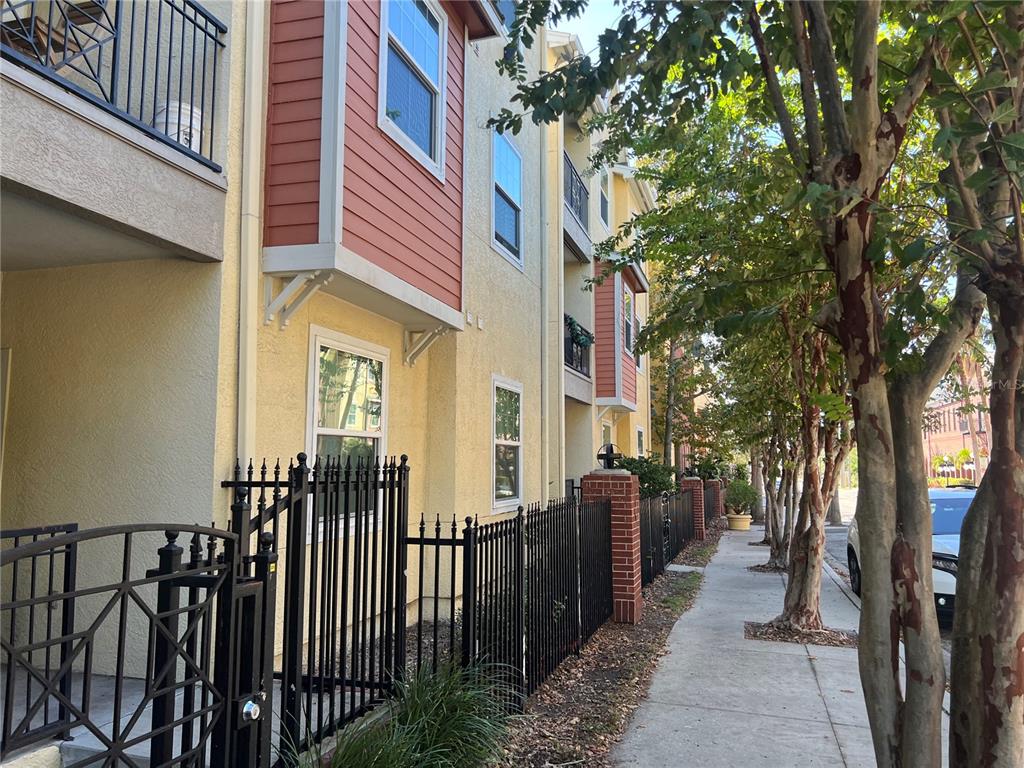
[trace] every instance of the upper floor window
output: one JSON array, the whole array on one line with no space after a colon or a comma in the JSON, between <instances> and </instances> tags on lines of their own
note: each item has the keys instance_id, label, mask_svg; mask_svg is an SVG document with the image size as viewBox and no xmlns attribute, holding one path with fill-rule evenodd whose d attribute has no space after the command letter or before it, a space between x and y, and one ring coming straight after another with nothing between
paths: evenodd
<instances>
[{"instance_id":1,"label":"upper floor window","mask_svg":"<svg viewBox=\"0 0 1024 768\"><path fill-rule=\"evenodd\" d=\"M517 150L508 137L495 131L493 135L493 233L494 241L499 250L518 265L522 265L523 259L521 250L522 230L522 160Z\"/></svg>"},{"instance_id":2,"label":"upper floor window","mask_svg":"<svg viewBox=\"0 0 1024 768\"><path fill-rule=\"evenodd\" d=\"M627 288L624 292L623 303L624 325L624 340L625 348L631 355L633 351L634 312L633 303L633 295Z\"/></svg>"},{"instance_id":3,"label":"upper floor window","mask_svg":"<svg viewBox=\"0 0 1024 768\"><path fill-rule=\"evenodd\" d=\"M443 167L446 41L446 16L433 0L390 0L381 4L382 26L387 31L381 37L378 119L380 126L439 178L443 179Z\"/></svg>"},{"instance_id":4,"label":"upper floor window","mask_svg":"<svg viewBox=\"0 0 1024 768\"><path fill-rule=\"evenodd\" d=\"M510 31L516 14L516 0L494 0L494 4L497 10L502 19L503 24L506 30Z\"/></svg>"},{"instance_id":5,"label":"upper floor window","mask_svg":"<svg viewBox=\"0 0 1024 768\"><path fill-rule=\"evenodd\" d=\"M607 170L602 170L600 178L600 214L601 220L606 227L609 227L610 215L610 182L609 175Z\"/></svg>"},{"instance_id":6,"label":"upper floor window","mask_svg":"<svg viewBox=\"0 0 1024 768\"><path fill-rule=\"evenodd\" d=\"M645 454L645 436L644 431L642 427L637 427L637 456L642 458Z\"/></svg>"}]
</instances>

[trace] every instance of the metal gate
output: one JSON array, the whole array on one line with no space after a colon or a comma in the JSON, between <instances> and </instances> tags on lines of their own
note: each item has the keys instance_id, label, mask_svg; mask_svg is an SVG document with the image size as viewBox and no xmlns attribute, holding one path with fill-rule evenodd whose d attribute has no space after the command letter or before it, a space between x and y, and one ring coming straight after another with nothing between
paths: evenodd
<instances>
[{"instance_id":1,"label":"metal gate","mask_svg":"<svg viewBox=\"0 0 1024 768\"><path fill-rule=\"evenodd\" d=\"M266 716L264 662L273 649L260 642L266 603L274 603L274 557L268 540L253 557L241 558L236 534L208 527L138 523L79 531L70 526L4 532L8 545L0 554L2 636L0 640L4 669L1 755L56 736L73 738L63 755L64 766L138 764L204 766L267 765L269 760L269 724Z\"/></svg>"}]
</instances>

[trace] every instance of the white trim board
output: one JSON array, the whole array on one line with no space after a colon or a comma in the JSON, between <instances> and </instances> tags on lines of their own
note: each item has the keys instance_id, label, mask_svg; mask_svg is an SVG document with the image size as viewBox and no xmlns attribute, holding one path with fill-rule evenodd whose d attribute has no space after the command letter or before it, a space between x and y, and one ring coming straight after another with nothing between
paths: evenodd
<instances>
[{"instance_id":1,"label":"white trim board","mask_svg":"<svg viewBox=\"0 0 1024 768\"><path fill-rule=\"evenodd\" d=\"M387 70L388 48L391 38L388 23L389 6L396 0L381 2L378 74L378 111L377 119L378 127L443 184L445 180L446 153L447 83L448 15L436 0L420 0L439 24L439 82L433 83L400 41L395 38L395 44L412 67L432 88L436 88L437 106L433 121L437 145L437 158L427 155L387 114Z\"/></svg>"},{"instance_id":2,"label":"white trim board","mask_svg":"<svg viewBox=\"0 0 1024 768\"><path fill-rule=\"evenodd\" d=\"M427 316L457 330L463 330L465 323L462 312L446 304L340 244L324 243L318 244L267 247L263 249L263 272L269 275L282 275L305 271L333 270L378 291L385 296L402 303Z\"/></svg>"},{"instance_id":3,"label":"white trim board","mask_svg":"<svg viewBox=\"0 0 1024 768\"><path fill-rule=\"evenodd\" d=\"M522 505L523 491L524 461L525 455L524 448L524 421L523 417L524 407L524 395L522 383L495 373L492 377L491 400L491 419L490 474L491 479L489 492L491 500L492 512L496 514L508 512L516 509ZM519 459L517 467L518 476L517 483L518 496L513 499L496 500L494 496L496 479L495 466L495 448L497 444L497 439L495 431L496 417L496 391L498 387L519 393Z\"/></svg>"},{"instance_id":4,"label":"white trim board","mask_svg":"<svg viewBox=\"0 0 1024 768\"><path fill-rule=\"evenodd\" d=\"M344 152L348 22L349 0L340 0L324 4L324 16L320 170L318 219L319 223L318 238L321 243L341 242L342 234L344 179Z\"/></svg>"}]
</instances>

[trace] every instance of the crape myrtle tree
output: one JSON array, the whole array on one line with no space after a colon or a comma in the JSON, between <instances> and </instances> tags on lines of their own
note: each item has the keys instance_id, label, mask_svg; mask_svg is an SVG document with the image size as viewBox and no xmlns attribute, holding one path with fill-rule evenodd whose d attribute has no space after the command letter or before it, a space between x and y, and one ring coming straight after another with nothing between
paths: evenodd
<instances>
[{"instance_id":1,"label":"crape myrtle tree","mask_svg":"<svg viewBox=\"0 0 1024 768\"><path fill-rule=\"evenodd\" d=\"M931 591L930 524L922 462L898 476L918 476L896 487L900 448L920 441L920 431L894 432L893 408L902 415L917 411L978 320L974 286L986 293L997 351L990 405L994 439L992 465L963 531L967 552L960 588L957 638L965 646L952 675L954 701L964 702L949 751L962 764L1017 764L1024 740L1024 540L1020 380L1022 348L1020 196L1012 181L1020 143L1020 3L929 3L721 2L684 3L626 0L618 26L603 33L595 62L582 57L519 87L517 111L505 110L496 121L500 128L516 130L524 118L549 122L565 112L581 113L597 97L613 91L602 157L615 157L642 134L652 132L665 144L719 92L740 89L758 93L791 163L797 191L813 214L821 255L832 274L836 295L817 320L837 338L843 354L858 444L858 518L862 533L863 602L859 648L862 680L878 765L937 765L941 760L939 719L943 677ZM933 318L928 343L915 345L907 330L928 315L925 297L910 289L887 304L879 268L895 258L902 267L933 257L926 246L897 252L876 230L893 170L928 87L959 99L938 110L950 159L948 212L956 254L965 261L949 311ZM539 24L577 16L586 0L537 0L520 5L501 66L522 78L519 42L529 45ZM897 643L904 636L908 669L901 683Z\"/></svg>"},{"instance_id":2,"label":"crape myrtle tree","mask_svg":"<svg viewBox=\"0 0 1024 768\"><path fill-rule=\"evenodd\" d=\"M950 758L952 766L1024 765L1024 458L1024 228L1022 224L1021 172L1024 167L1024 2L1002 3L955 3L949 57L942 61L933 78L934 97L931 102L942 127L934 142L950 163L943 181L948 185L950 227L977 273L977 287L985 294L994 348L989 399L990 445L989 465L965 521L961 538L951 679Z\"/></svg>"},{"instance_id":3,"label":"crape myrtle tree","mask_svg":"<svg viewBox=\"0 0 1024 768\"><path fill-rule=\"evenodd\" d=\"M605 255L620 254L620 262L642 259L657 265L658 300L648 336L674 338L686 329L707 327L728 341L720 353L732 363L718 371L726 383L724 396L743 406L755 394L784 385L800 417L794 432L774 436L777 454L767 458L769 473L779 468L778 486L772 485L767 540L772 546L770 564L790 571L785 602L775 625L800 630L822 629L819 601L824 539L824 516L838 478L838 468L850 443L841 357L825 334L811 323L815 311L831 296L831 279L817 252L817 234L808 215L791 207L792 179L786 168L785 150L773 143L762 125L746 116L751 105L739 94L721 95L707 109L700 124L689 124L675 136L673 148L642 164L639 173L655 183L659 193L656 209L629 222L619 234L598 246ZM749 452L751 436L734 441L737 450ZM797 515L789 501L796 486L801 489ZM728 423L711 426L728 435ZM786 521L775 524L784 507ZM784 503L773 503L781 492ZM635 149L647 149L640 140Z\"/></svg>"}]
</instances>

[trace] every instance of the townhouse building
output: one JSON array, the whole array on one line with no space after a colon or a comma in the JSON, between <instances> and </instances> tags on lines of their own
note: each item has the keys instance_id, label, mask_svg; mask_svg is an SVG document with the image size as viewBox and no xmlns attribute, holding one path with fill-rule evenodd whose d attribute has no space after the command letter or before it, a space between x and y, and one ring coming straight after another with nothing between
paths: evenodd
<instances>
[{"instance_id":1,"label":"townhouse building","mask_svg":"<svg viewBox=\"0 0 1024 768\"><path fill-rule=\"evenodd\" d=\"M645 450L649 426L646 368L631 342L646 314L646 279L640 266L611 275L594 290L589 281L606 269L593 255L593 247L651 198L626 165L589 174L590 145L578 118L502 136L487 125L514 93L513 85L494 68L505 41L502 17L491 3L412 2L325 4L280 2L271 5L262 264L263 319L258 338L254 455L285 456L300 446L309 454L372 458L395 452L409 455L412 468L411 507L458 517L512 511L525 502L562 495L567 483L595 466L598 446L611 441L630 456ZM531 75L581 51L573 37L548 31L527 55Z\"/></svg>"},{"instance_id":2,"label":"townhouse building","mask_svg":"<svg viewBox=\"0 0 1024 768\"><path fill-rule=\"evenodd\" d=\"M641 264L607 275L593 247L652 199L625 162L592 174L585 114L503 136L486 124L514 93L494 65L504 46L504 19L492 2L273 2L268 5L178 1L5 3L3 21L2 339L4 392L2 493L5 524L158 520L183 513L224 523L227 503L218 482L229 476L235 457L293 457L299 452L359 457L405 453L414 469L412 507L464 515L515 510L521 503L555 497L594 466L599 446L612 442L626 456L646 453L650 441L647 363L631 346L646 317L647 279ZM531 75L583 52L573 36L547 30L527 56ZM59 482L40 482L41 467L59 467Z\"/></svg>"},{"instance_id":3,"label":"townhouse building","mask_svg":"<svg viewBox=\"0 0 1024 768\"><path fill-rule=\"evenodd\" d=\"M7 0L0 9L0 508L6 548L13 531L71 522L83 528L145 524L158 538L168 524L229 526L233 496L221 483L234 475L236 457L286 465L299 454L371 462L399 453L408 456L410 526L422 515L460 520L512 514L522 505L574 493L605 443L632 457L650 451L649 361L633 345L647 317L649 284L643 263L612 271L594 247L654 200L627 160L591 172L590 112L503 136L487 124L511 100L515 86L495 69L506 40L506 3L440 0L231 2L227 0ZM91 630L92 674L146 678L149 618L122 610L121 625L139 634L122 644L116 620ZM131 535L107 537L75 565L79 586L109 581L112 567L147 574L143 561L128 562ZM584 53L574 36L545 29L526 55L528 77ZM455 567L445 572L449 619L455 610ZM355 632L355 608L341 608L340 632ZM281 654L283 627L276 627L272 651Z\"/></svg>"},{"instance_id":4,"label":"townhouse building","mask_svg":"<svg viewBox=\"0 0 1024 768\"><path fill-rule=\"evenodd\" d=\"M254 213L243 202L246 63L249 24L257 9L228 1L55 2L5 2L0 13L0 121L0 214L0 346L2 350L2 516L5 529L75 521L82 527L173 519L206 520L223 505L219 482L235 457L236 379L242 220Z\"/></svg>"}]
</instances>

